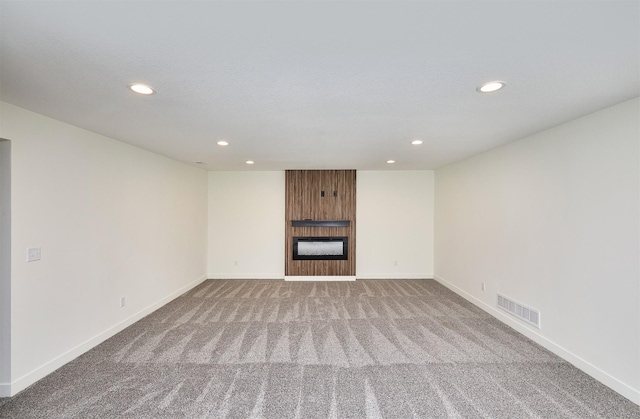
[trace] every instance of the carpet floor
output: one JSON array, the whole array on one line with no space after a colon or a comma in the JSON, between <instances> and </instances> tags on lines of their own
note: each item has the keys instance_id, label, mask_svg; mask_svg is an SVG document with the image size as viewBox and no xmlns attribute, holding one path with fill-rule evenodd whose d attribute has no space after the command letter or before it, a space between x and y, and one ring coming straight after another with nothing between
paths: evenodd
<instances>
[{"instance_id":1,"label":"carpet floor","mask_svg":"<svg viewBox=\"0 0 640 419\"><path fill-rule=\"evenodd\" d=\"M0 405L0 418L469 418L640 418L640 407L626 399L492 317L433 280L361 280L353 282L289 282L270 280L208 280L81 356Z\"/></svg>"}]
</instances>

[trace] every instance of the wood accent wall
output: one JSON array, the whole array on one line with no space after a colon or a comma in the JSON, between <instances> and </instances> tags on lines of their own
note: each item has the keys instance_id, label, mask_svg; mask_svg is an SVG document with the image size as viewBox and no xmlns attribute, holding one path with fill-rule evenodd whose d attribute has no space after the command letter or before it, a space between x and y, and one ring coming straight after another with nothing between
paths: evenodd
<instances>
[{"instance_id":1,"label":"wood accent wall","mask_svg":"<svg viewBox=\"0 0 640 419\"><path fill-rule=\"evenodd\" d=\"M286 170L285 194L286 198L285 209L286 216L285 223L285 276L355 276L356 222L356 170ZM317 237L320 236L348 236L348 260L293 260L293 237ZM350 227L292 227L291 220L350 220ZM324 198L320 195L324 190Z\"/></svg>"}]
</instances>

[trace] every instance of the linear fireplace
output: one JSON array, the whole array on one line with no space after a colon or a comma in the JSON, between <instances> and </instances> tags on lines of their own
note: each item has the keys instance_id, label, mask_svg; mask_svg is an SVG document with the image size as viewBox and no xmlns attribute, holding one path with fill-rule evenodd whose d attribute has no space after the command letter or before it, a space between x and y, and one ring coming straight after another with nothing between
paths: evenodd
<instances>
[{"instance_id":1,"label":"linear fireplace","mask_svg":"<svg viewBox=\"0 0 640 419\"><path fill-rule=\"evenodd\" d=\"M293 260L348 260L348 237L343 237L331 236L329 237L293 237Z\"/></svg>"}]
</instances>

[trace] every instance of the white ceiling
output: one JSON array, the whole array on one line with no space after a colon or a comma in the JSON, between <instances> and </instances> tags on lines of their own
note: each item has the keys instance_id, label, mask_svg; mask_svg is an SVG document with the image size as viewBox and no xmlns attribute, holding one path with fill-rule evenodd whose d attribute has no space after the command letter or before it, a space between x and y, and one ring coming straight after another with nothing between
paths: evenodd
<instances>
[{"instance_id":1,"label":"white ceiling","mask_svg":"<svg viewBox=\"0 0 640 419\"><path fill-rule=\"evenodd\" d=\"M13 104L188 163L204 161L208 170L356 169L433 169L635 97L640 94L640 1L474 1L376 2L354 1L222 2L204 1L0 1L0 99ZM494 94L480 94L474 89L485 81L505 80L508 86ZM145 98L126 89L132 81L152 85L158 92ZM215 144L222 138L231 144L224 149ZM423 146L411 146L412 139L423 139ZM244 164L248 158L257 161L252 167ZM385 163L389 158L398 161L394 166Z\"/></svg>"}]
</instances>

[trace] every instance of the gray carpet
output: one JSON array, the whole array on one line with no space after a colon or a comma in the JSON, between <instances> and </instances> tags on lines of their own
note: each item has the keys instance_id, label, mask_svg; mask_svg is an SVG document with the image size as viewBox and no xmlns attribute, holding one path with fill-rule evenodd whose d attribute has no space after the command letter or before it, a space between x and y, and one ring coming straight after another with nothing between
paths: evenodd
<instances>
[{"instance_id":1,"label":"gray carpet","mask_svg":"<svg viewBox=\"0 0 640 419\"><path fill-rule=\"evenodd\" d=\"M0 407L0 417L8 418L330 418L640 418L640 408L432 280L371 280L351 282L292 282L257 280L209 280L177 299L20 393Z\"/></svg>"}]
</instances>

